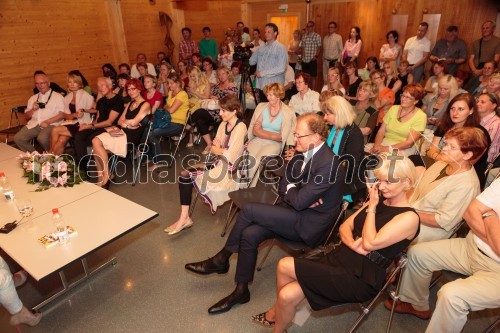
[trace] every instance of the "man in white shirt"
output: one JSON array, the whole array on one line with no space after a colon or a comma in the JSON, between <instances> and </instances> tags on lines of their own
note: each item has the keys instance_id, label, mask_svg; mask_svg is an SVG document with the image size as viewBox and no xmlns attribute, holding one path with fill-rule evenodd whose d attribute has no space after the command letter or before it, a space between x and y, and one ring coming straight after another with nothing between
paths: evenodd
<instances>
[{"instance_id":1,"label":"man in white shirt","mask_svg":"<svg viewBox=\"0 0 500 333\"><path fill-rule=\"evenodd\" d=\"M26 111L24 112L27 123L14 137L15 144L23 151L32 152L36 149L31 143L32 139L36 138L46 152L50 146L50 133L53 126L59 125L64 118L65 109L64 104L64 97L60 94L50 89L50 82L47 74L36 74L34 77L35 86L39 90L39 94L32 95L28 101Z\"/></svg>"},{"instance_id":2,"label":"man in white shirt","mask_svg":"<svg viewBox=\"0 0 500 333\"><path fill-rule=\"evenodd\" d=\"M408 262L406 270L402 278L400 297L401 301L397 301L395 311L399 313L411 314L422 319L428 319L431 315L429 304L429 286L434 271L448 270L469 276L464 279L459 279L444 285L439 291L435 310L425 332L430 333L438 332L459 333L465 325L469 311L476 311L488 308L500 308L500 178L494 182L469 205L465 213L464 218L471 230L466 238L456 238L423 243L412 246L408 252ZM392 305L392 298L384 303L389 310Z\"/></svg>"},{"instance_id":3,"label":"man in white shirt","mask_svg":"<svg viewBox=\"0 0 500 333\"><path fill-rule=\"evenodd\" d=\"M327 76L329 67L335 67L337 63L340 59L342 55L343 45L342 41L342 37L336 33L337 29L337 22L331 21L328 25L328 34L324 36L323 41L323 78L324 82L327 82Z\"/></svg>"},{"instance_id":4,"label":"man in white shirt","mask_svg":"<svg viewBox=\"0 0 500 333\"><path fill-rule=\"evenodd\" d=\"M141 76L138 70L137 69L137 64L140 63L145 63L147 64L148 74L150 74L156 77L156 72L155 67L152 63L148 63L147 60L146 55L143 53L138 53L136 58L137 62L137 63L132 66L131 73L131 77L134 78L138 78Z\"/></svg>"},{"instance_id":5,"label":"man in white shirt","mask_svg":"<svg viewBox=\"0 0 500 333\"><path fill-rule=\"evenodd\" d=\"M417 35L410 38L406 41L403 52L402 60L407 60L409 63L408 71L410 71L414 77L414 82L419 83L424 72L425 64L429 56L431 48L431 43L429 39L425 37L428 29L428 23L422 22L419 26L417 30Z\"/></svg>"}]
</instances>

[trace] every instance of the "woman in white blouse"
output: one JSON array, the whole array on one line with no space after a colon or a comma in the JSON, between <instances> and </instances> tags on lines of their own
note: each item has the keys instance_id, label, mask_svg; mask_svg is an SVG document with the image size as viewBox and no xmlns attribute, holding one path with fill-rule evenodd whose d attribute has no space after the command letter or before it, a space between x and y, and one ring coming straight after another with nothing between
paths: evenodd
<instances>
[{"instance_id":1,"label":"woman in white blouse","mask_svg":"<svg viewBox=\"0 0 500 333\"><path fill-rule=\"evenodd\" d=\"M296 75L295 82L298 93L293 95L288 105L293 108L296 114L300 115L309 112L320 112L319 93L309 88L308 83L311 76L307 73L301 72Z\"/></svg>"}]
</instances>

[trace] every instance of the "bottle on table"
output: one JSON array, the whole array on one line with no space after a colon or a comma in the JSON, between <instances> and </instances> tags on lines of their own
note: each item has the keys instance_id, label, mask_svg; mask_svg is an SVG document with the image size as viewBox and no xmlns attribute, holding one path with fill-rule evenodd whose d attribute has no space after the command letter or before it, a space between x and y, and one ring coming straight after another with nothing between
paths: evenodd
<instances>
[{"instance_id":1,"label":"bottle on table","mask_svg":"<svg viewBox=\"0 0 500 333\"><path fill-rule=\"evenodd\" d=\"M63 244L67 243L69 237L66 225L64 223L62 215L58 210L58 208L53 208L55 209L52 209L53 216L52 217L54 224L56 227L56 236L57 236L60 243Z\"/></svg>"},{"instance_id":2,"label":"bottle on table","mask_svg":"<svg viewBox=\"0 0 500 333\"><path fill-rule=\"evenodd\" d=\"M0 172L0 189L3 194L7 200L13 200L14 198L14 193L10 184L8 181L7 177L6 177L4 172Z\"/></svg>"}]
</instances>

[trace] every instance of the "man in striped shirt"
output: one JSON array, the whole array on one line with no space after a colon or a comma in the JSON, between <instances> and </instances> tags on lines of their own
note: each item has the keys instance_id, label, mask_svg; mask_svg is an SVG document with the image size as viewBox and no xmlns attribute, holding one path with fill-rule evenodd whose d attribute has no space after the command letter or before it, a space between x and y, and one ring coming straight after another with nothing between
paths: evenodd
<instances>
[{"instance_id":1,"label":"man in striped shirt","mask_svg":"<svg viewBox=\"0 0 500 333\"><path fill-rule=\"evenodd\" d=\"M278 33L278 27L273 23L267 23L265 27L265 32L264 36L266 41L265 45L257 49L256 53L253 53L249 61L251 65L257 65L255 76L257 77L256 86L259 90L259 94L260 102L267 101L265 95L262 90L267 84L274 83L279 83L284 85L286 67L288 62L288 55L286 47L276 40Z\"/></svg>"}]
</instances>

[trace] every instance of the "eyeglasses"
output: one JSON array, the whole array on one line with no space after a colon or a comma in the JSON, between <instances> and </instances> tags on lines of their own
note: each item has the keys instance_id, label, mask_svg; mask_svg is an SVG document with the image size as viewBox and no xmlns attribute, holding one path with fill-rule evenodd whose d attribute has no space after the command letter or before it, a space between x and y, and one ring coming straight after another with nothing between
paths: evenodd
<instances>
[{"instance_id":1,"label":"eyeglasses","mask_svg":"<svg viewBox=\"0 0 500 333\"><path fill-rule=\"evenodd\" d=\"M134 91L138 89L134 87L130 87L126 89L128 90L126 91Z\"/></svg>"},{"instance_id":2,"label":"eyeglasses","mask_svg":"<svg viewBox=\"0 0 500 333\"><path fill-rule=\"evenodd\" d=\"M458 147L453 146L448 143L445 142L443 146L443 148L446 148L450 150L455 151L460 150L460 148Z\"/></svg>"},{"instance_id":3,"label":"eyeglasses","mask_svg":"<svg viewBox=\"0 0 500 333\"><path fill-rule=\"evenodd\" d=\"M372 80L380 79L382 77L379 76L377 77L373 77Z\"/></svg>"},{"instance_id":4,"label":"eyeglasses","mask_svg":"<svg viewBox=\"0 0 500 333\"><path fill-rule=\"evenodd\" d=\"M316 133L312 133L304 135L300 135L296 133L293 134L296 139L298 139L310 136Z\"/></svg>"},{"instance_id":5,"label":"eyeglasses","mask_svg":"<svg viewBox=\"0 0 500 333\"><path fill-rule=\"evenodd\" d=\"M401 98L412 100L415 100L415 98L409 95L403 95L405 94L401 95Z\"/></svg>"}]
</instances>

